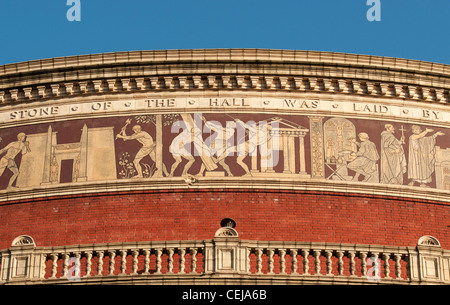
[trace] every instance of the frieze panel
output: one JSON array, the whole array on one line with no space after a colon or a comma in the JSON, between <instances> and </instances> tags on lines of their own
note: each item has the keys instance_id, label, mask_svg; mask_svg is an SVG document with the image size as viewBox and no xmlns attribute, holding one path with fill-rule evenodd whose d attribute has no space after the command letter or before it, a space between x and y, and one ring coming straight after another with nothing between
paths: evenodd
<instances>
[{"instance_id":1,"label":"frieze panel","mask_svg":"<svg viewBox=\"0 0 450 305\"><path fill-rule=\"evenodd\" d=\"M247 113L231 110L255 104L250 100L242 99L205 99L201 102L216 103L221 107L229 103L231 111L223 112L183 112L161 113L152 111L109 117L98 117L41 123L27 126L17 126L0 129L0 193L55 185L110 181L147 181L179 178L209 179L268 178L291 179L295 181L321 180L359 184L364 183L450 190L450 146L447 128L407 122L378 119L334 116L330 111L328 116L310 114ZM308 101L280 100L282 104L313 109L323 106L322 101ZM150 107L176 107L178 100L146 101ZM96 103L94 107L99 111L107 111L115 105L107 103ZM384 107L369 110L384 112ZM48 109L43 114L50 115L52 110ZM262 105L268 100L260 99ZM190 99L184 99L188 105Z\"/></svg>"}]
</instances>

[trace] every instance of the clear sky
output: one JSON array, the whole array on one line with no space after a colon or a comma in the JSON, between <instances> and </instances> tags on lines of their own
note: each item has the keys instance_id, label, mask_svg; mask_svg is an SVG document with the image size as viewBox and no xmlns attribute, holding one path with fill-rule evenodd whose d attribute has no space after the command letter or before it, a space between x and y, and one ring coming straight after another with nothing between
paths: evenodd
<instances>
[{"instance_id":1,"label":"clear sky","mask_svg":"<svg viewBox=\"0 0 450 305\"><path fill-rule=\"evenodd\" d=\"M369 22L366 15L370 7L365 0L143 0L81 0L81 21L69 22L66 15L71 6L67 6L67 0L0 0L0 65L9 63L56 57L107 52L145 50L209 48L261 48L330 51L406 58L450 64L450 0L381 0L381 21Z\"/></svg>"}]
</instances>

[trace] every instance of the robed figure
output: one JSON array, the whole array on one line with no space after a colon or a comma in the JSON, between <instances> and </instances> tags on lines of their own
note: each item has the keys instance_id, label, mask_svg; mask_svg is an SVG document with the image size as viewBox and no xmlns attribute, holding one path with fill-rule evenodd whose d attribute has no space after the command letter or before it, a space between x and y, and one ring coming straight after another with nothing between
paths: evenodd
<instances>
[{"instance_id":1,"label":"robed figure","mask_svg":"<svg viewBox=\"0 0 450 305\"><path fill-rule=\"evenodd\" d=\"M375 144L369 140L369 135L363 132L358 134L361 143L356 143L359 147L358 152L352 154L351 157L355 159L349 163L348 162L347 168L356 172L353 181L358 181L359 176L362 175L364 176L363 182L368 182L372 177L378 173L377 162L379 159L379 155Z\"/></svg>"},{"instance_id":2,"label":"robed figure","mask_svg":"<svg viewBox=\"0 0 450 305\"><path fill-rule=\"evenodd\" d=\"M409 139L409 156L408 177L410 181L409 185L412 186L417 182L423 187L432 181L432 175L435 171L436 137L445 133L437 132L431 136L427 136L428 133L433 132L433 130L428 128L424 131L422 131L420 126L414 125L412 128L412 134Z\"/></svg>"},{"instance_id":3,"label":"robed figure","mask_svg":"<svg viewBox=\"0 0 450 305\"><path fill-rule=\"evenodd\" d=\"M390 124L385 125L386 130L381 133L381 183L390 184L396 184L403 185L403 176L406 172L406 168L407 164L404 151L402 144L404 144L404 135L399 139L395 138L394 134L395 130L394 126Z\"/></svg>"}]
</instances>

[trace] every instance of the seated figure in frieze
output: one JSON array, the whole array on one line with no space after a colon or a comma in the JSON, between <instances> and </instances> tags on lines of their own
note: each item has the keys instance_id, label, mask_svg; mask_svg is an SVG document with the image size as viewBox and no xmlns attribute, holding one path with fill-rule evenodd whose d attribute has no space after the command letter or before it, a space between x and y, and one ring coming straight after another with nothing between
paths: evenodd
<instances>
[{"instance_id":1,"label":"seated figure in frieze","mask_svg":"<svg viewBox=\"0 0 450 305\"><path fill-rule=\"evenodd\" d=\"M377 162L380 158L375 144L369 140L369 136L366 132L362 132L358 134L361 143L355 142L359 149L357 152L352 154L353 160L347 164L347 168L356 172L356 173L352 180L355 181L359 181L360 174L364 176L363 182L379 182L377 177L378 173L378 167Z\"/></svg>"}]
</instances>

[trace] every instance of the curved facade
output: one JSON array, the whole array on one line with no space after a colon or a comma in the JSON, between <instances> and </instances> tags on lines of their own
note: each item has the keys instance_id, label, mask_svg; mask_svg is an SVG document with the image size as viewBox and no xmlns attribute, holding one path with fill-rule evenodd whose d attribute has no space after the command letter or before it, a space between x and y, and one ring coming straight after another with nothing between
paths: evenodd
<instances>
[{"instance_id":1,"label":"curved facade","mask_svg":"<svg viewBox=\"0 0 450 305\"><path fill-rule=\"evenodd\" d=\"M225 50L180 50L113 53L59 58L0 66L0 211L1 282L6 283L214 283L386 283L405 284L450 282L450 108L450 69L448 65L392 58L321 52L239 49Z\"/></svg>"}]
</instances>

